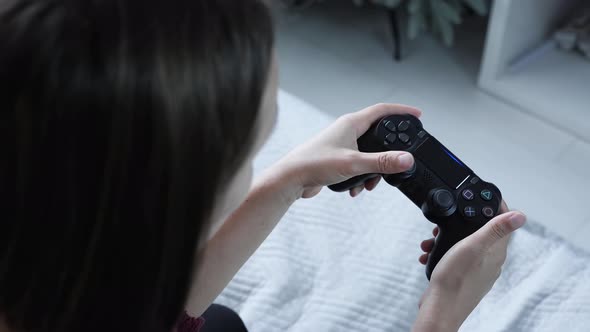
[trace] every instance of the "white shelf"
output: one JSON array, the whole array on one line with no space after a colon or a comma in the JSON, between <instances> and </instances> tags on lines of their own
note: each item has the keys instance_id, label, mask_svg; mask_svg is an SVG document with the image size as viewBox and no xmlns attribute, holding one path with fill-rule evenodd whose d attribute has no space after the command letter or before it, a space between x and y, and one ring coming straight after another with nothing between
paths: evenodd
<instances>
[{"instance_id":1,"label":"white shelf","mask_svg":"<svg viewBox=\"0 0 590 332\"><path fill-rule=\"evenodd\" d=\"M538 58L522 67L516 73L507 72L501 75L496 79L490 80L484 85L487 91L516 105L577 136L586 141L590 141L590 61L577 54L571 53L555 48L551 48Z\"/></svg>"},{"instance_id":2,"label":"white shelf","mask_svg":"<svg viewBox=\"0 0 590 332\"><path fill-rule=\"evenodd\" d=\"M590 61L577 54L561 50L547 44L556 28L561 26L566 16L576 4L577 0L495 0L493 7L486 40L486 45L478 82L480 88L530 113L535 115L585 141L590 143ZM535 55L522 63L515 68L513 64L528 54Z\"/></svg>"}]
</instances>

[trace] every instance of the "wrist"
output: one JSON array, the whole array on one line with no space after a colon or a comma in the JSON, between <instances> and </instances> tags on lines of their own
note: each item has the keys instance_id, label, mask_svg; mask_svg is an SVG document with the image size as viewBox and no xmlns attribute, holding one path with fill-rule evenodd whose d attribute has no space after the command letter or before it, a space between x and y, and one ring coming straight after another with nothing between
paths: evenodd
<instances>
[{"instance_id":1,"label":"wrist","mask_svg":"<svg viewBox=\"0 0 590 332\"><path fill-rule=\"evenodd\" d=\"M279 163L278 163L265 170L256 180L254 186L266 191L271 191L281 199L285 204L289 205L301 197L304 188L297 180L298 178L292 174Z\"/></svg>"},{"instance_id":2,"label":"wrist","mask_svg":"<svg viewBox=\"0 0 590 332\"><path fill-rule=\"evenodd\" d=\"M414 332L446 332L457 331L465 319L458 311L458 304L456 300L456 295L450 292L447 292L440 288L430 286L427 292L420 307L416 321L412 330Z\"/></svg>"}]
</instances>

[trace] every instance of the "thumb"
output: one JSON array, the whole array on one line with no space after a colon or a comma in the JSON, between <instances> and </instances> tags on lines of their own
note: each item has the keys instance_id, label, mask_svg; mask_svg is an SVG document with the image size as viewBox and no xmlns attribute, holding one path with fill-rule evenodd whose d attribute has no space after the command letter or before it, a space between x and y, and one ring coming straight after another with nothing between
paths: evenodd
<instances>
[{"instance_id":1,"label":"thumb","mask_svg":"<svg viewBox=\"0 0 590 332\"><path fill-rule=\"evenodd\" d=\"M485 248L490 248L499 241L508 237L513 232L524 225L526 221L526 216L520 212L508 212L495 217L476 232L474 233L472 238L478 243Z\"/></svg>"},{"instance_id":2,"label":"thumb","mask_svg":"<svg viewBox=\"0 0 590 332\"><path fill-rule=\"evenodd\" d=\"M373 153L365 153L359 152L358 157L357 168L354 170L359 174L376 173L383 174L392 174L404 172L411 168L414 163L414 158L410 153L397 151L387 151L389 152Z\"/></svg>"}]
</instances>

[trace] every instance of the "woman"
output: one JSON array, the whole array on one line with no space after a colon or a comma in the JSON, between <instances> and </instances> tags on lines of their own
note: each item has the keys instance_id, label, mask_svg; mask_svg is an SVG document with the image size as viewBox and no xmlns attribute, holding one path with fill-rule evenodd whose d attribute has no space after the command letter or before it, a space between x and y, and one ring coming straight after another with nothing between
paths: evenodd
<instances>
[{"instance_id":1,"label":"woman","mask_svg":"<svg viewBox=\"0 0 590 332\"><path fill-rule=\"evenodd\" d=\"M228 309L209 306L296 199L313 197L326 185L368 172L393 173L405 171L414 164L411 154L399 152L367 154L358 152L355 141L374 121L391 113L409 113L419 116L421 111L409 106L381 104L342 117L322 133L288 154L251 184L253 157L270 133L276 116L277 67L273 49L273 28L268 8L258 0L175 0L171 1L63 0L5 0L0 5L0 69L3 161L0 170L0 210L4 213L0 227L0 331L152 331L197 330L204 320L191 318L206 315L202 330L244 328L238 317ZM497 217L472 236L455 246L440 262L423 297L415 331L455 330L492 286L504 260L509 234L524 223L524 215L513 211ZM432 239L422 243L424 263L432 246ZM376 180L364 185L369 191L377 185ZM350 193L355 197L364 188L355 188Z\"/></svg>"}]
</instances>

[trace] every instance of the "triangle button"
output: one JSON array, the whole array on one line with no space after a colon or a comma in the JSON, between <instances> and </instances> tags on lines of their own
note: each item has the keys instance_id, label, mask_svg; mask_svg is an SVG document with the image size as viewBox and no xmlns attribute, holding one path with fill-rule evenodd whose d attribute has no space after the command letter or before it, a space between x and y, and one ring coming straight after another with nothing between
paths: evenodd
<instances>
[{"instance_id":1,"label":"triangle button","mask_svg":"<svg viewBox=\"0 0 590 332\"><path fill-rule=\"evenodd\" d=\"M484 200L489 201L491 200L493 196L491 191L486 189L485 189L480 192L481 196Z\"/></svg>"}]
</instances>

